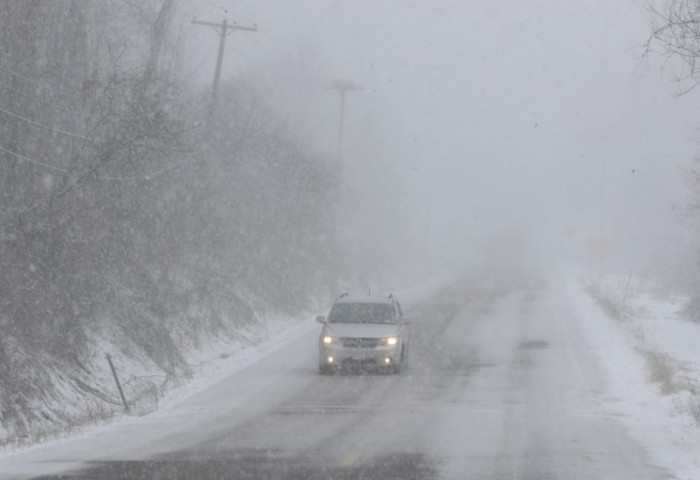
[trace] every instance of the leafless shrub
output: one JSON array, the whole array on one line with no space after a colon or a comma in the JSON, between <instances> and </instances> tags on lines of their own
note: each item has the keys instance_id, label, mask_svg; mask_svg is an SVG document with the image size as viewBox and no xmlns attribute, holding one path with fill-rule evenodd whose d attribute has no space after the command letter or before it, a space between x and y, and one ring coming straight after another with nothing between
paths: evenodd
<instances>
[{"instance_id":1,"label":"leafless shrub","mask_svg":"<svg viewBox=\"0 0 700 480\"><path fill-rule=\"evenodd\" d=\"M649 349L638 349L644 355L649 373L649 378L651 382L659 384L662 394L666 395L677 392L679 387L676 381L675 374L677 367L672 359L669 355Z\"/></svg>"},{"instance_id":2,"label":"leafless shrub","mask_svg":"<svg viewBox=\"0 0 700 480\"><path fill-rule=\"evenodd\" d=\"M694 418L698 426L700 426L700 398L696 395L692 395L689 400L689 406L688 408L690 413Z\"/></svg>"},{"instance_id":3,"label":"leafless shrub","mask_svg":"<svg viewBox=\"0 0 700 480\"><path fill-rule=\"evenodd\" d=\"M609 291L602 289L598 283L589 283L586 287L586 291L599 305L603 310L607 316L618 321L625 321L627 309L624 306L622 300Z\"/></svg>"},{"instance_id":4,"label":"leafless shrub","mask_svg":"<svg viewBox=\"0 0 700 480\"><path fill-rule=\"evenodd\" d=\"M700 323L700 296L693 296L684 307L681 311L683 317L695 323Z\"/></svg>"}]
</instances>

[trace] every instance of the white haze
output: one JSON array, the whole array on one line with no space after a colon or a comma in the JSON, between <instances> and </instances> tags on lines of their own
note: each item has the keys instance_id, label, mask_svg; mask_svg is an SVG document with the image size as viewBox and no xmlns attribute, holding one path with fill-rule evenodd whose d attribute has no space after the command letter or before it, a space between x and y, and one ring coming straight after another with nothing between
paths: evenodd
<instances>
[{"instance_id":1,"label":"white haze","mask_svg":"<svg viewBox=\"0 0 700 480\"><path fill-rule=\"evenodd\" d=\"M208 20L260 25L257 33L235 32L227 40L224 77L255 80L301 136L332 156L335 151L339 97L324 87L335 78L353 80L365 89L348 95L344 160L345 184L340 239L355 264L370 275L429 272L481 258L542 261L562 254L594 264L604 258L604 268L641 271L670 261L679 248L688 200L681 169L689 167L697 147L694 128L698 123L697 94L675 97L676 88L660 55L642 61L643 44L649 34L649 13L640 2L621 0L564 1L560 0L441 1L373 0L251 0L223 1L210 0L184 3L186 13ZM211 29L184 25L182 40L189 47L184 76L203 85L211 81L218 39Z\"/></svg>"}]
</instances>

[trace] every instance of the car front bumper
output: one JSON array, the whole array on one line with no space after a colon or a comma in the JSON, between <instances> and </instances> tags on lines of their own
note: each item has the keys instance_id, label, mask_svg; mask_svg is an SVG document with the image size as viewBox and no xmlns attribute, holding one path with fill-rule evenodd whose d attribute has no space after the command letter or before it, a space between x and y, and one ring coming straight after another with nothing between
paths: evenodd
<instances>
[{"instance_id":1,"label":"car front bumper","mask_svg":"<svg viewBox=\"0 0 700 480\"><path fill-rule=\"evenodd\" d=\"M323 366L336 366L340 367L347 366L388 366L396 364L400 362L400 345L392 346L384 346L372 348L349 348L341 345L335 346L322 345L319 349L319 364Z\"/></svg>"}]
</instances>

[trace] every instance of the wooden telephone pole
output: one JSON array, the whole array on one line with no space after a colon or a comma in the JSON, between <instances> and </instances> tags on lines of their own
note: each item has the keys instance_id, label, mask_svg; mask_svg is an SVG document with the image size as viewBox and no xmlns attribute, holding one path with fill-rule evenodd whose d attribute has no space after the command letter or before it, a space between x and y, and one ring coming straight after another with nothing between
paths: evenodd
<instances>
[{"instance_id":1,"label":"wooden telephone pole","mask_svg":"<svg viewBox=\"0 0 700 480\"><path fill-rule=\"evenodd\" d=\"M337 92L340 97L340 109L337 144L337 159L338 157L339 168L342 168L343 152L342 153L343 146L345 107L345 101L346 93L364 89L360 86L351 81L345 80L335 80L329 84L328 88Z\"/></svg>"},{"instance_id":2,"label":"wooden telephone pole","mask_svg":"<svg viewBox=\"0 0 700 480\"><path fill-rule=\"evenodd\" d=\"M335 205L337 210L342 200L341 196L343 188L343 147L345 115L345 98L347 93L364 89L352 81L336 79L329 84L327 88L338 93L340 98L340 105L337 144L336 150L337 158L337 163L338 187L336 191ZM339 249L338 234L338 221L336 218L331 226L329 246L330 266L330 289L333 296L337 295L338 289L340 269L338 250Z\"/></svg>"},{"instance_id":3,"label":"wooden telephone pole","mask_svg":"<svg viewBox=\"0 0 700 480\"><path fill-rule=\"evenodd\" d=\"M215 103L218 93L222 66L226 37L230 34L237 30L253 32L257 32L258 28L256 24L251 27L238 25L236 23L228 24L228 22L225 18L222 23L216 23L197 20L193 18L192 22L193 24L213 27L219 36L220 37L218 54L212 93L212 98Z\"/></svg>"}]
</instances>

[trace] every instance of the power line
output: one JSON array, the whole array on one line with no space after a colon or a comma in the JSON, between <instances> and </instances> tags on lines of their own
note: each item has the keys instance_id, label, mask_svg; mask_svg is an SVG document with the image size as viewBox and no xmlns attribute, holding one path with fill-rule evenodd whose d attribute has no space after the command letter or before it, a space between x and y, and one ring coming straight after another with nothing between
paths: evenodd
<instances>
[{"instance_id":1,"label":"power line","mask_svg":"<svg viewBox=\"0 0 700 480\"><path fill-rule=\"evenodd\" d=\"M290 42L285 42L281 39L273 35L268 31L261 31L261 35L260 38L276 49L283 54L289 56L295 56L299 53L294 50L290 49L286 44Z\"/></svg>"},{"instance_id":2,"label":"power line","mask_svg":"<svg viewBox=\"0 0 700 480\"><path fill-rule=\"evenodd\" d=\"M253 38L252 41L261 51L272 58L273 57L273 53L267 48L265 47L258 41Z\"/></svg>"},{"instance_id":3,"label":"power line","mask_svg":"<svg viewBox=\"0 0 700 480\"><path fill-rule=\"evenodd\" d=\"M35 160L20 154L16 152L11 151L5 148L0 145L0 151L6 153L29 163L35 164L51 170L58 171L62 173L68 173L68 170L53 166L43 162Z\"/></svg>"},{"instance_id":4,"label":"power line","mask_svg":"<svg viewBox=\"0 0 700 480\"><path fill-rule=\"evenodd\" d=\"M96 180L109 181L149 181L160 176L198 159L197 157L189 157L180 162L149 173L146 173L138 176L124 177L96 176ZM69 170L58 167L33 159L21 154L12 151L5 148L0 145L0 151L32 164L38 165L48 169L64 173L69 173Z\"/></svg>"},{"instance_id":5,"label":"power line","mask_svg":"<svg viewBox=\"0 0 700 480\"><path fill-rule=\"evenodd\" d=\"M0 80L0 86L1 86L19 95L21 95L28 98L33 98L33 96L23 92L16 88Z\"/></svg>"},{"instance_id":6,"label":"power line","mask_svg":"<svg viewBox=\"0 0 700 480\"><path fill-rule=\"evenodd\" d=\"M64 97L79 95L80 93L74 89L67 87L64 85L58 85L43 79L36 79L20 73L14 70L6 69L5 72L28 83L34 84L38 88L45 89Z\"/></svg>"},{"instance_id":7,"label":"power line","mask_svg":"<svg viewBox=\"0 0 700 480\"><path fill-rule=\"evenodd\" d=\"M150 173L144 174L140 176L126 177L119 177L99 176L95 177L99 180L108 181L149 181L164 174L169 172L198 159L197 157L191 157L185 159L182 161L172 165L163 168Z\"/></svg>"},{"instance_id":8,"label":"power line","mask_svg":"<svg viewBox=\"0 0 700 480\"><path fill-rule=\"evenodd\" d=\"M12 117L23 121L31 125L45 130L80 139L91 141L92 140L83 135L73 133L51 127L44 125L27 118L4 109L0 107L0 112Z\"/></svg>"}]
</instances>

